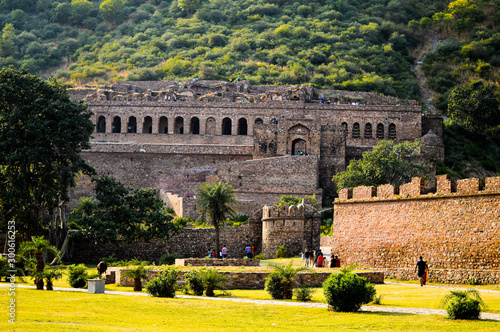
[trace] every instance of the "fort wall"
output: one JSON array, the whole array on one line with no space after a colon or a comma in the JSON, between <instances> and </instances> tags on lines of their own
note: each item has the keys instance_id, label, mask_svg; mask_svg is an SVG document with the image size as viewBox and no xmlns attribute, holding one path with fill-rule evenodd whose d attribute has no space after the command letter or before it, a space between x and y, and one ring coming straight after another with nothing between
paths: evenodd
<instances>
[{"instance_id":1,"label":"fort wall","mask_svg":"<svg viewBox=\"0 0 500 332\"><path fill-rule=\"evenodd\" d=\"M129 260L135 258L154 262L158 262L161 256L167 253L174 253L182 257L193 257L202 258L207 256L208 251L212 251L216 249L215 236L215 230L204 228L184 228L180 234L167 240L161 239L155 239L149 242L142 242L126 243L122 241L118 241L114 244L108 243L99 243L89 240L76 240L72 241L70 252L72 261L95 262L104 257L108 257L112 255L118 260ZM255 233L252 229L253 225L250 224L237 227L222 227L220 230L220 245L225 245L228 249L228 256L232 258L243 258L245 254L244 248L247 244L254 245L253 241L260 242L260 237L256 239L252 237Z\"/></svg>"},{"instance_id":2,"label":"fort wall","mask_svg":"<svg viewBox=\"0 0 500 332\"><path fill-rule=\"evenodd\" d=\"M437 176L437 189L435 193L424 194L423 178L415 178L409 183L397 188L387 185L376 188L371 187L355 188L352 192L344 188L334 205L333 237L322 237L322 246L327 246L347 264L357 263L364 267L387 268L413 268L418 256L422 255L431 268L443 269L490 270L500 270L500 177L486 178L483 187L483 181L476 179L459 180L456 185L446 176Z\"/></svg>"}]
</instances>

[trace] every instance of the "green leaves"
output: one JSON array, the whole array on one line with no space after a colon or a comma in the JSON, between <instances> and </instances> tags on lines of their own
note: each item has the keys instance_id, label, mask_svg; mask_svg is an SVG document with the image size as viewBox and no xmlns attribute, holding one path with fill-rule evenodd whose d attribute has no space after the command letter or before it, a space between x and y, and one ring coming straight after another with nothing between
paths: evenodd
<instances>
[{"instance_id":1,"label":"green leaves","mask_svg":"<svg viewBox=\"0 0 500 332\"><path fill-rule=\"evenodd\" d=\"M393 141L381 140L373 150L364 152L361 160L352 160L345 171L337 173L332 179L337 185L339 191L344 188L351 188L359 186L376 186L388 183L395 185L400 185L411 181L411 177L426 175L429 170L424 166L418 163L418 159L420 156L421 143L418 141L395 144Z\"/></svg>"},{"instance_id":2,"label":"green leaves","mask_svg":"<svg viewBox=\"0 0 500 332\"><path fill-rule=\"evenodd\" d=\"M448 116L459 123L472 132L480 133L489 128L493 128L500 125L500 91L496 85L492 83L485 82L481 80L472 80L466 85L457 87L452 90L450 94L448 109Z\"/></svg>"},{"instance_id":3,"label":"green leaves","mask_svg":"<svg viewBox=\"0 0 500 332\"><path fill-rule=\"evenodd\" d=\"M113 241L120 239L130 242L138 240L148 241L154 238L169 238L178 232L187 223L183 220L174 222L172 216L163 207L163 202L156 198L156 192L152 189L134 189L128 188L114 178L107 176L94 179L97 202L81 201L73 213L79 216L85 214L85 217L75 219L83 228L82 232L86 237L97 238L104 241Z\"/></svg>"}]
</instances>

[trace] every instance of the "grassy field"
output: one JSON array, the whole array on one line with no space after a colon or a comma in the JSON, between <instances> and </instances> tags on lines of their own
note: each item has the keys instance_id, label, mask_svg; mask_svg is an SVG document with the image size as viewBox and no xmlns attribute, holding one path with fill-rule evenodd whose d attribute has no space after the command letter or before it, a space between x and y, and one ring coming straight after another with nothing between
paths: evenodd
<instances>
[{"instance_id":1,"label":"grassy field","mask_svg":"<svg viewBox=\"0 0 500 332\"><path fill-rule=\"evenodd\" d=\"M442 316L413 315L394 313L337 313L329 312L325 309L210 301L191 299L165 299L137 296L77 293L63 291L55 292L18 288L16 299L17 322L15 326L15 331L96 331L105 329L111 331L256 331L268 330L291 331L324 331L333 329L343 331L353 330L376 331L500 331L500 321L451 321ZM440 300L450 291L450 287L468 288L463 285L443 285L431 284L438 287L418 287L417 282L398 282L398 284L386 284L376 285L377 294L382 296L381 307L392 307L432 309L441 309ZM487 306L486 312L500 313L500 292L489 292L483 290L500 290L500 285L473 286L481 291L481 295ZM270 295L263 290L230 290L227 296L238 298L271 300ZM2 312L7 312L8 296L6 288L0 288L0 305ZM325 299L321 288L314 288L313 302L325 303ZM121 287L115 284L106 286L106 291L114 290L132 292L132 287ZM13 331L12 327L5 317L0 323L0 331ZM54 283L55 287L69 287L66 276ZM303 265L299 259L293 259L293 265L297 267ZM222 270L239 271L241 267L222 268ZM273 260L273 262L287 264L288 260ZM33 285L31 278L26 278L29 285ZM96 267L92 266L87 271L94 272ZM220 291L216 296L225 297ZM338 268L331 271L338 272Z\"/></svg>"},{"instance_id":2,"label":"grassy field","mask_svg":"<svg viewBox=\"0 0 500 332\"><path fill-rule=\"evenodd\" d=\"M37 291L33 289L18 289L16 294L17 314L15 327L8 323L5 314L0 323L0 331L50 331L228 331L262 331L266 330L285 331L419 331L500 331L500 321L453 321L437 315L417 315L381 313L333 313L324 309L310 308L301 308L272 305L258 305L241 303L178 299L167 299L137 296L128 296L66 292ZM2 289L0 295L0 307L2 312L7 312L8 292Z\"/></svg>"}]
</instances>

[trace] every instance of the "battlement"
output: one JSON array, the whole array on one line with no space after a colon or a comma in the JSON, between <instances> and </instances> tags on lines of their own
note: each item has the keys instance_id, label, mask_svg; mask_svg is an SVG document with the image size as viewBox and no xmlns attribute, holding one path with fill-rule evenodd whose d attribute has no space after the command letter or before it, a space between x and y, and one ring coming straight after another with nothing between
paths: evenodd
<instances>
[{"instance_id":1,"label":"battlement","mask_svg":"<svg viewBox=\"0 0 500 332\"><path fill-rule=\"evenodd\" d=\"M387 184L379 187L357 187L352 189L348 188L342 189L339 194L339 198L334 201L337 203L341 203L371 200L392 200L410 198L432 198L446 196L480 195L485 194L500 194L500 177L489 177L484 180L476 178L463 179L456 182L452 181L448 175L440 175L436 177L436 190L433 192L425 192L425 178L415 177L410 183L404 184L399 187Z\"/></svg>"},{"instance_id":2,"label":"battlement","mask_svg":"<svg viewBox=\"0 0 500 332\"><path fill-rule=\"evenodd\" d=\"M284 205L280 206L275 205L271 206L267 206L267 205L263 207L263 219L280 218L303 218L305 209L303 204L296 205L288 206Z\"/></svg>"}]
</instances>

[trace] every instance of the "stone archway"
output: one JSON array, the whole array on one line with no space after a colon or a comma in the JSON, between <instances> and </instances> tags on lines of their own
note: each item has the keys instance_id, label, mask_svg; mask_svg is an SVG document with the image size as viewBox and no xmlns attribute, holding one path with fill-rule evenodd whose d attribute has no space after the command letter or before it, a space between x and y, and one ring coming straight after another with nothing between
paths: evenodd
<instances>
[{"instance_id":1,"label":"stone archway","mask_svg":"<svg viewBox=\"0 0 500 332\"><path fill-rule=\"evenodd\" d=\"M300 139L295 139L292 143L292 155L306 155L307 153L307 144L305 140L298 138Z\"/></svg>"}]
</instances>

